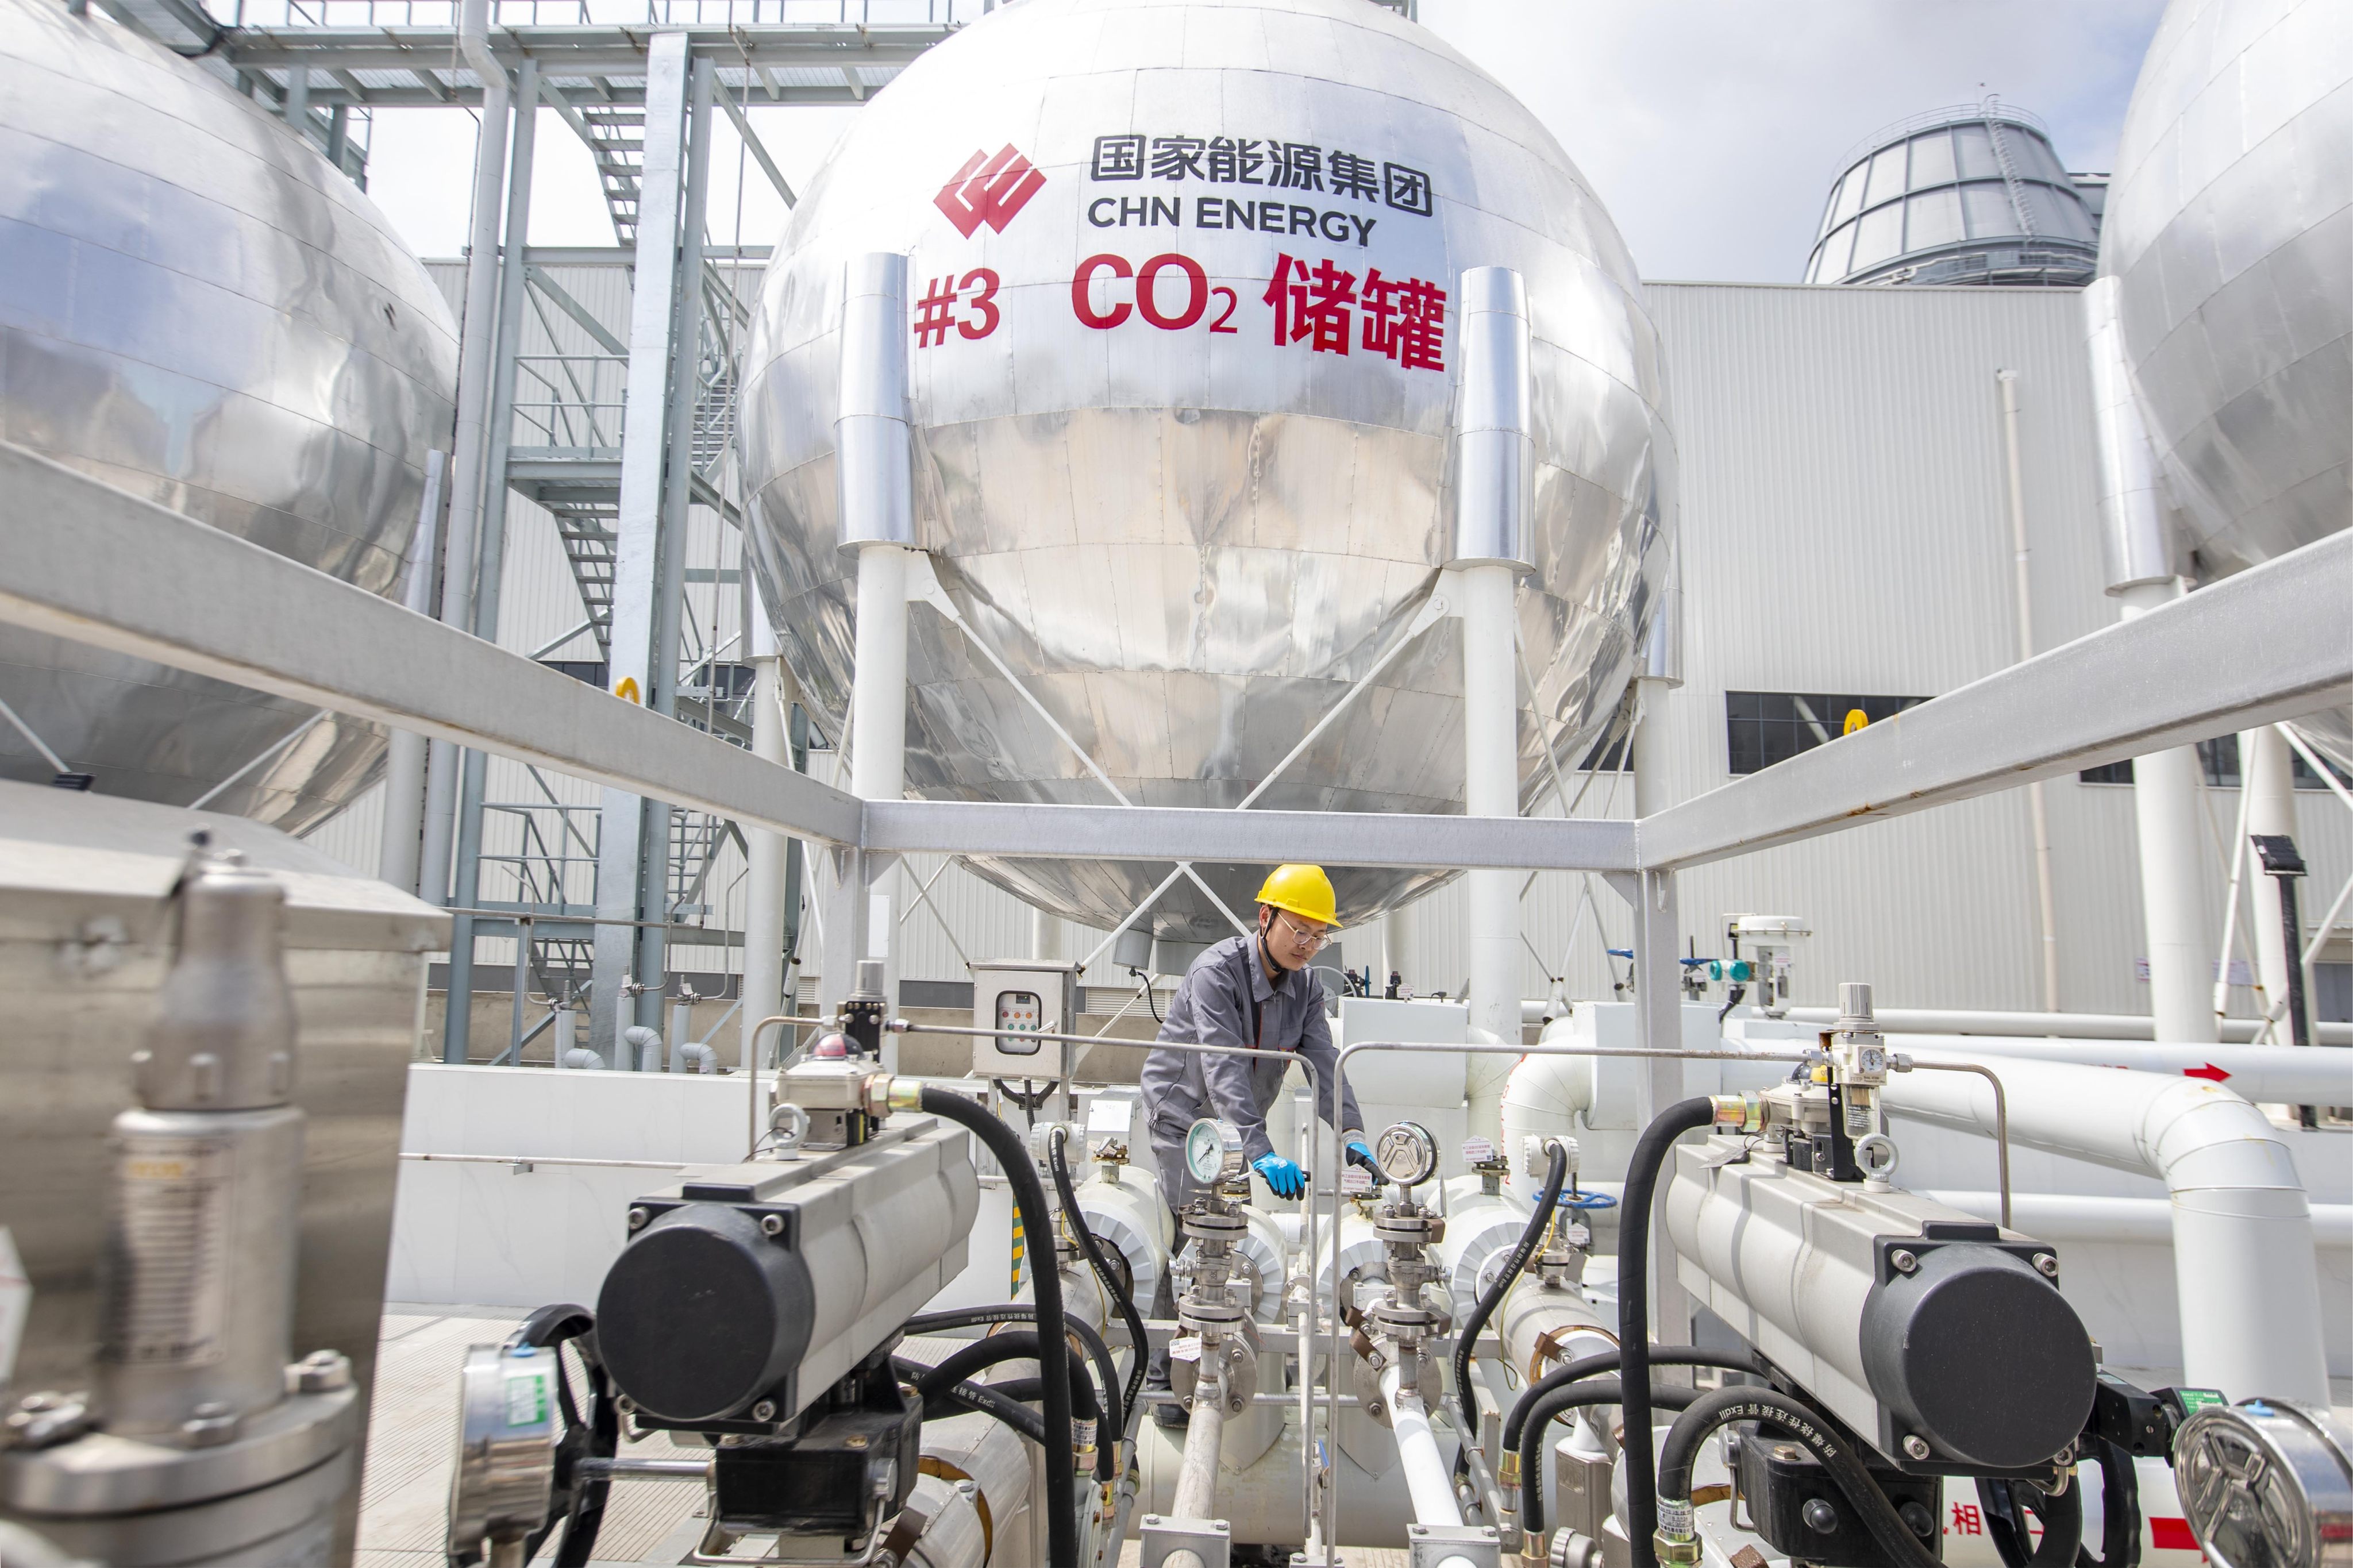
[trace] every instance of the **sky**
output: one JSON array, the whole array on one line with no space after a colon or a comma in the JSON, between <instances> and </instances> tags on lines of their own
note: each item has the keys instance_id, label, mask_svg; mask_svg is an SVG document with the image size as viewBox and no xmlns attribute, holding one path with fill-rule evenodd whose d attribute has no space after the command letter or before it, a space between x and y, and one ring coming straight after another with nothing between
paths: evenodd
<instances>
[{"instance_id":1,"label":"sky","mask_svg":"<svg viewBox=\"0 0 2353 1568\"><path fill-rule=\"evenodd\" d=\"M2069 169L2107 171L2129 94L2163 0L1420 0L1420 20L1521 97L1551 129L1609 211L1647 279L1793 282L1801 273L1827 192L1848 150L1896 119L1993 93L2043 118ZM373 130L370 193L420 256L455 257L465 246L476 117L465 110L406 110L382 112ZM588 154L551 113L541 113L532 220L534 245L610 245L614 239ZM718 243L770 244L786 209L723 119L716 128L709 237ZM753 125L791 184L806 184L855 109L754 109Z\"/></svg>"}]
</instances>

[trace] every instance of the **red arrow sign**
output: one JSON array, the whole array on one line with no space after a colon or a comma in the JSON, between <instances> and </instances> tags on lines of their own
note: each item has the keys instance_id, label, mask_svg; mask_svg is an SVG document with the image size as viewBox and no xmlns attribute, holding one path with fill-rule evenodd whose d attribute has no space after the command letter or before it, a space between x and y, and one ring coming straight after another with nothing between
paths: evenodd
<instances>
[{"instance_id":1,"label":"red arrow sign","mask_svg":"<svg viewBox=\"0 0 2353 1568\"><path fill-rule=\"evenodd\" d=\"M2219 1083L2229 1079L2232 1076L2228 1071L2212 1064L2209 1063L2200 1067L2182 1069L2184 1076L2201 1079Z\"/></svg>"}]
</instances>

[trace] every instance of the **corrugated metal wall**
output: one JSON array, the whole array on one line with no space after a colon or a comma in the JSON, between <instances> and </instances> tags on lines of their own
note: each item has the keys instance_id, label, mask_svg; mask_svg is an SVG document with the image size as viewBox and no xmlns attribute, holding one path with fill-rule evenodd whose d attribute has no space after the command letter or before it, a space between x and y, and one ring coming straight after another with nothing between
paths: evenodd
<instances>
[{"instance_id":1,"label":"corrugated metal wall","mask_svg":"<svg viewBox=\"0 0 2353 1568\"><path fill-rule=\"evenodd\" d=\"M2099 567L2092 427L2076 296L2068 291L1654 284L1649 293L1665 349L1682 466L1686 681L1650 718L1668 731L1669 798L1683 799L1726 784L1725 689L1936 696L2011 663L2017 639L1996 372L2017 374L2037 646L2047 648L2111 623ZM1683 925L1699 953L1716 953L1726 912L1807 916L1816 932L1797 955L1799 999L1828 1004L1840 979L1873 980L1888 1005L2040 1006L2033 868L2024 794L2014 792L1707 867L1683 879ZM2131 792L2068 779L2049 785L2064 1007L2146 1012ZM965 960L1026 954L1032 938L1028 908L958 868L919 857L903 865L893 900L904 977L962 980ZM1556 973L1577 997L1612 994L1602 947L1625 945L1630 922L1613 893L1579 877L1538 876L1526 897L1526 994L1544 995ZM501 643L531 653L580 620L578 602L545 514L519 502L512 516ZM1406 980L1417 991L1458 991L1468 971L1459 885L1440 889L1397 920ZM2353 817L2322 794L2303 793L2300 839L2325 900L2353 868ZM617 333L626 329L627 274L618 268L560 268L554 276ZM314 838L353 865L374 865L375 814L364 802ZM2232 826L2236 792L2210 791L2214 830L2203 851L2219 936L2221 847ZM588 337L554 312L532 320L527 353L591 353ZM732 849L713 875L713 925L741 921L741 858ZM1596 779L1579 815L1630 815L1631 780ZM695 564L733 568L736 542L716 528L692 545ZM522 769L494 764L491 800L541 798ZM733 630L733 590L700 589L696 610ZM1377 962L1381 931L1344 934L1345 963ZM734 970L737 956L714 949L681 952L680 968ZM1062 950L1082 957L1100 934L1067 927ZM455 303L463 269L439 262L431 268ZM560 798L593 805L592 790L550 777ZM540 657L595 658L586 637ZM1087 983L1112 987L1124 979L1103 961Z\"/></svg>"}]
</instances>

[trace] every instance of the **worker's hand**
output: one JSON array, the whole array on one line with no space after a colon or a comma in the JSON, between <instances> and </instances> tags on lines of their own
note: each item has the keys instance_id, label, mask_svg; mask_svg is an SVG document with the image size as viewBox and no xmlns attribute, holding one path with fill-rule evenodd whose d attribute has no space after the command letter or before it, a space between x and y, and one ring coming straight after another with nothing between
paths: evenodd
<instances>
[{"instance_id":1,"label":"worker's hand","mask_svg":"<svg viewBox=\"0 0 2353 1568\"><path fill-rule=\"evenodd\" d=\"M1369 1146L1360 1138L1348 1140L1345 1149L1345 1158L1350 1162L1360 1165L1378 1178L1381 1174Z\"/></svg>"},{"instance_id":2,"label":"worker's hand","mask_svg":"<svg viewBox=\"0 0 2353 1568\"><path fill-rule=\"evenodd\" d=\"M1252 1162L1252 1165L1276 1196L1288 1199L1299 1197L1303 1188L1303 1175L1299 1166L1293 1162L1271 1152Z\"/></svg>"}]
</instances>

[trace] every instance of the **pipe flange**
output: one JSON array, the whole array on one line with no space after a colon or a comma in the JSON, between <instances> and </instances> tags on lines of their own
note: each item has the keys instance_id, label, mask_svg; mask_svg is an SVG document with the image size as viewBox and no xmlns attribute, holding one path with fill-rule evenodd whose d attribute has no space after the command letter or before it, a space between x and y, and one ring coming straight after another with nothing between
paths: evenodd
<instances>
[{"instance_id":1,"label":"pipe flange","mask_svg":"<svg viewBox=\"0 0 2353 1568\"><path fill-rule=\"evenodd\" d=\"M1188 1209L1183 1215L1182 1229L1185 1237L1206 1244L1232 1245L1248 1235L1248 1220L1239 1213Z\"/></svg>"},{"instance_id":2,"label":"pipe flange","mask_svg":"<svg viewBox=\"0 0 2353 1568\"><path fill-rule=\"evenodd\" d=\"M1225 1392L1226 1414L1232 1417L1246 1410L1259 1384L1259 1349L1254 1332L1229 1331L1172 1341L1169 1366L1171 1391L1180 1405L1189 1411L1200 1387L1204 1363L1222 1366L1221 1384Z\"/></svg>"}]
</instances>

